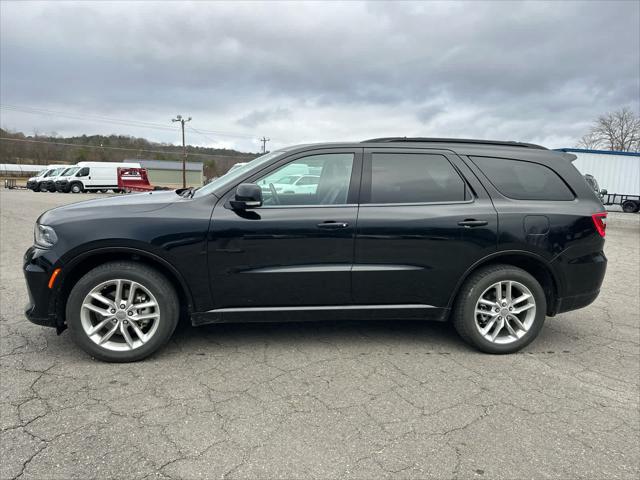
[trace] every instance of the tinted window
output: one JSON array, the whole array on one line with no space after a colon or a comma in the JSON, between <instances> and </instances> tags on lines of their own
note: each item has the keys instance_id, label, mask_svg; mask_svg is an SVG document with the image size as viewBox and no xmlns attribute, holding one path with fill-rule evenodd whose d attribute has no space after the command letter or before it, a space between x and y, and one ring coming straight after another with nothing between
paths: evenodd
<instances>
[{"instance_id":1,"label":"tinted window","mask_svg":"<svg viewBox=\"0 0 640 480\"><path fill-rule=\"evenodd\" d=\"M510 159L483 157L470 157L483 172L494 186L504 195L511 198L521 200L574 200L574 195L558 175L551 169L543 165L535 163Z\"/></svg>"},{"instance_id":2,"label":"tinted window","mask_svg":"<svg viewBox=\"0 0 640 480\"><path fill-rule=\"evenodd\" d=\"M338 153L336 154L327 154L313 155L300 158L286 164L256 181L263 191L263 206L289 205L331 205L346 204L351 176L354 155L350 153ZM310 174L318 176L311 181L298 182Z\"/></svg>"},{"instance_id":3,"label":"tinted window","mask_svg":"<svg viewBox=\"0 0 640 480\"><path fill-rule=\"evenodd\" d=\"M313 177L310 176L306 177L302 177L297 183L297 185L317 185L318 183L319 177Z\"/></svg>"},{"instance_id":4,"label":"tinted window","mask_svg":"<svg viewBox=\"0 0 640 480\"><path fill-rule=\"evenodd\" d=\"M465 183L457 172L444 156L428 154L376 153L372 155L372 174L370 203L412 203L464 201L470 197Z\"/></svg>"}]
</instances>

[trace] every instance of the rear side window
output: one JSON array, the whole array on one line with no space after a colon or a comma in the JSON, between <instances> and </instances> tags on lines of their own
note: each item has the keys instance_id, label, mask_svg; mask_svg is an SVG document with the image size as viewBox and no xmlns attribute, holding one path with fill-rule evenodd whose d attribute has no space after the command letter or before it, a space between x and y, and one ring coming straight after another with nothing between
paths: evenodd
<instances>
[{"instance_id":1,"label":"rear side window","mask_svg":"<svg viewBox=\"0 0 640 480\"><path fill-rule=\"evenodd\" d=\"M452 202L463 201L470 198L470 194L464 181L445 157L441 155L410 153L373 153L371 163L371 191L369 203L411 203Z\"/></svg>"},{"instance_id":2,"label":"rear side window","mask_svg":"<svg viewBox=\"0 0 640 480\"><path fill-rule=\"evenodd\" d=\"M535 163L510 159L485 157L469 157L482 171L499 192L510 198L520 200L571 200L575 198L572 192L560 177L551 169L543 165Z\"/></svg>"}]
</instances>

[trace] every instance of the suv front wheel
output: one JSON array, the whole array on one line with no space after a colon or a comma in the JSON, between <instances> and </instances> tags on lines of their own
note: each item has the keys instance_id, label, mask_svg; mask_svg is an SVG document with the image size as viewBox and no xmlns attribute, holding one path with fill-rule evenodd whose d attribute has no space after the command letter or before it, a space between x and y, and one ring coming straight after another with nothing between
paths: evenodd
<instances>
[{"instance_id":1,"label":"suv front wheel","mask_svg":"<svg viewBox=\"0 0 640 480\"><path fill-rule=\"evenodd\" d=\"M159 272L145 265L132 262L112 262L96 267L81 278L73 288L68 299L66 309L66 321L73 339L84 351L101 360L112 362L130 362L140 360L150 355L167 343L174 331L178 322L179 310L179 301L175 291L170 282Z\"/></svg>"},{"instance_id":2,"label":"suv front wheel","mask_svg":"<svg viewBox=\"0 0 640 480\"><path fill-rule=\"evenodd\" d=\"M480 350L488 353L503 354L516 352L534 340L539 333L545 320L546 298L543 289L534 277L522 269L509 265L494 265L475 272L466 280L456 300L453 315L453 323L460 336L467 342Z\"/></svg>"}]
</instances>

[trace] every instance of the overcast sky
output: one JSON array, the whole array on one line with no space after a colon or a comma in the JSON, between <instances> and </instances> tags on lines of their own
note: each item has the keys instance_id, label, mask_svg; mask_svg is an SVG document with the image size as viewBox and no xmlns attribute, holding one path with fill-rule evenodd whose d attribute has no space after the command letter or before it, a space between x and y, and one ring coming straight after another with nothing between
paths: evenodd
<instances>
[{"instance_id":1,"label":"overcast sky","mask_svg":"<svg viewBox=\"0 0 640 480\"><path fill-rule=\"evenodd\" d=\"M478 2L352 3L200 2L196 3L146 2L23 3L2 1L0 19L0 109L2 127L28 132L70 134L115 133L146 137L151 140L178 143L180 134L170 120L178 113L194 117L190 125L205 134L187 129L187 143L258 151L258 136L271 137L270 148L312 141L358 140L379 136L434 136L483 138L528 141L551 147L573 146L596 115L625 106L640 110L640 1L615 2ZM96 116L129 121L138 125L96 121ZM25 113L31 109L66 113Z\"/></svg>"}]
</instances>

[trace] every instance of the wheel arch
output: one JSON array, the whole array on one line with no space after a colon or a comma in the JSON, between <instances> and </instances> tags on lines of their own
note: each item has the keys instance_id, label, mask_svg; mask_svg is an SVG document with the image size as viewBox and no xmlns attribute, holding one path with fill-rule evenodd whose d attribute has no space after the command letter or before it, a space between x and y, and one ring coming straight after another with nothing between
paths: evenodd
<instances>
[{"instance_id":1,"label":"wheel arch","mask_svg":"<svg viewBox=\"0 0 640 480\"><path fill-rule=\"evenodd\" d=\"M554 316L556 308L556 301L559 296L559 279L557 274L549 267L548 263L541 257L533 253L524 251L505 251L495 253L480 260L471 266L460 278L449 300L448 307L452 308L454 302L462 286L470 276L479 269L490 265L501 264L506 264L515 266L524 270L533 276L541 285L545 294L547 305L547 316Z\"/></svg>"},{"instance_id":2,"label":"wheel arch","mask_svg":"<svg viewBox=\"0 0 640 480\"><path fill-rule=\"evenodd\" d=\"M71 291L79 279L92 269L102 264L114 261L124 261L139 262L156 269L168 279L174 288L179 298L181 314L187 316L193 311L194 306L192 294L185 280L175 267L165 259L148 251L126 247L106 247L88 251L76 257L62 270L56 293L55 312L58 323L58 329L64 329L65 314L66 304Z\"/></svg>"}]
</instances>

